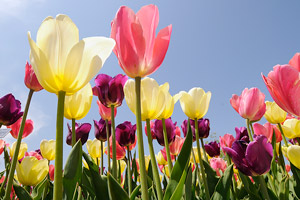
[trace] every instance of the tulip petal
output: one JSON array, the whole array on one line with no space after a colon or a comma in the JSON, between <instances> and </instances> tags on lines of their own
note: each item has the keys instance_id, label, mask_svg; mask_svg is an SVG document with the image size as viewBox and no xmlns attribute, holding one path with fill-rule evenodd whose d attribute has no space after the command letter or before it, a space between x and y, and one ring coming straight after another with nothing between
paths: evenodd
<instances>
[{"instance_id":1,"label":"tulip petal","mask_svg":"<svg viewBox=\"0 0 300 200\"><path fill-rule=\"evenodd\" d=\"M131 79L130 79L125 83L124 88L125 99L128 106L133 113L136 114L136 102L135 85L135 81Z\"/></svg>"},{"instance_id":2,"label":"tulip petal","mask_svg":"<svg viewBox=\"0 0 300 200\"><path fill-rule=\"evenodd\" d=\"M183 91L181 91L179 95L180 95L180 104L182 109L186 116L187 115L189 118L194 119L195 119L195 114L193 114L194 109L195 110L193 106L194 106L194 102L191 96L187 92Z\"/></svg>"},{"instance_id":3,"label":"tulip petal","mask_svg":"<svg viewBox=\"0 0 300 200\"><path fill-rule=\"evenodd\" d=\"M290 162L299 169L300 169L300 159L299 161L300 153L300 146L297 145L293 145L287 148L287 156Z\"/></svg>"}]
</instances>

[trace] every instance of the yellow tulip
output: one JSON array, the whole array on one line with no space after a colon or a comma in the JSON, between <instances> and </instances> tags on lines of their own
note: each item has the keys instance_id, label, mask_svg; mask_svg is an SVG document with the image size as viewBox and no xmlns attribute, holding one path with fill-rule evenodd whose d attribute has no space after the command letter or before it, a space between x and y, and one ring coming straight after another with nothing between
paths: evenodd
<instances>
[{"instance_id":1,"label":"yellow tulip","mask_svg":"<svg viewBox=\"0 0 300 200\"><path fill-rule=\"evenodd\" d=\"M68 119L74 119L79 120L86 116L86 115L89 111L90 110L93 96L91 84L89 83L80 90L74 94L70 96L66 96L65 101L64 112L64 116Z\"/></svg>"},{"instance_id":2,"label":"yellow tulip","mask_svg":"<svg viewBox=\"0 0 300 200\"><path fill-rule=\"evenodd\" d=\"M175 103L178 101L178 98L172 97L170 93L169 92L169 85L167 82L165 87L165 85L160 86L165 95L165 106L163 111L159 117L157 118L160 119L167 119L171 117L173 113Z\"/></svg>"},{"instance_id":3,"label":"yellow tulip","mask_svg":"<svg viewBox=\"0 0 300 200\"><path fill-rule=\"evenodd\" d=\"M182 90L179 94L175 95L175 98L179 98L182 110L189 118L194 119L200 119L204 117L208 110L211 97L211 93L209 90L206 94L205 91L201 88L192 88L188 93Z\"/></svg>"},{"instance_id":4,"label":"yellow tulip","mask_svg":"<svg viewBox=\"0 0 300 200\"><path fill-rule=\"evenodd\" d=\"M18 179L21 184L25 186L34 186L41 182L47 175L49 171L48 161L46 159L38 160L36 157L30 156L24 158L20 164L17 161L16 170Z\"/></svg>"},{"instance_id":5,"label":"yellow tulip","mask_svg":"<svg viewBox=\"0 0 300 200\"><path fill-rule=\"evenodd\" d=\"M296 119L286 119L282 127L284 135L289 138L291 139L294 138L300 137L300 120Z\"/></svg>"},{"instance_id":6,"label":"yellow tulip","mask_svg":"<svg viewBox=\"0 0 300 200\"><path fill-rule=\"evenodd\" d=\"M199 159L197 147L193 147L192 149L194 153L196 163L200 163L200 160ZM202 160L206 159L204 157L204 152L202 148L200 149L201 153ZM190 162L193 163L194 163L194 160L192 155L191 153ZM207 154L206 154L209 161L211 158L208 154Z\"/></svg>"},{"instance_id":7,"label":"yellow tulip","mask_svg":"<svg viewBox=\"0 0 300 200\"><path fill-rule=\"evenodd\" d=\"M124 160L119 160L120 163L117 165L120 165L121 169L121 173L122 175L125 169L127 164L126 163Z\"/></svg>"},{"instance_id":8,"label":"yellow tulip","mask_svg":"<svg viewBox=\"0 0 300 200\"><path fill-rule=\"evenodd\" d=\"M99 166L101 161L100 158L92 158L95 164L99 164L97 165ZM89 167L86 161L83 159L82 162L83 160L83 164L85 168L89 169ZM98 159L98 163L97 162Z\"/></svg>"},{"instance_id":9,"label":"yellow tulip","mask_svg":"<svg viewBox=\"0 0 300 200\"><path fill-rule=\"evenodd\" d=\"M40 150L43 157L50 161L50 160L54 160L55 158L55 149L56 141L54 140L42 140L40 144Z\"/></svg>"},{"instance_id":10,"label":"yellow tulip","mask_svg":"<svg viewBox=\"0 0 300 200\"><path fill-rule=\"evenodd\" d=\"M148 171L149 166L151 158L149 154L148 156L145 156L145 163L146 171Z\"/></svg>"},{"instance_id":11,"label":"yellow tulip","mask_svg":"<svg viewBox=\"0 0 300 200\"><path fill-rule=\"evenodd\" d=\"M79 41L79 33L78 29L71 19L66 15L57 15L55 19L50 16L43 21L37 33L36 42L33 41L29 32L28 33L28 38L31 50L30 55L30 60L39 82L43 87L43 88L49 92L58 94L59 91L65 91L67 96L73 94L85 86L98 72L111 52L115 45L115 41L111 38L99 37L93 37L85 38Z\"/></svg>"},{"instance_id":12,"label":"yellow tulip","mask_svg":"<svg viewBox=\"0 0 300 200\"><path fill-rule=\"evenodd\" d=\"M142 79L141 82L141 117L144 122L147 119L157 119L161 114L164 110L165 106L165 95L164 91L168 88L168 83L166 83L160 86L158 84L154 79L146 77L147 78ZM134 80L130 79L131 80L128 80L124 86L124 89L125 99L128 106L133 113L136 114L135 85L135 84Z\"/></svg>"},{"instance_id":13,"label":"yellow tulip","mask_svg":"<svg viewBox=\"0 0 300 200\"><path fill-rule=\"evenodd\" d=\"M28 148L27 144L23 142L21 142L20 148L18 156L18 160L22 159L24 156ZM15 142L9 147L10 153L10 157L12 158L14 154L16 146L16 142Z\"/></svg>"},{"instance_id":14,"label":"yellow tulip","mask_svg":"<svg viewBox=\"0 0 300 200\"><path fill-rule=\"evenodd\" d=\"M167 165L167 162L164 158L160 150L156 156L157 161L159 165Z\"/></svg>"},{"instance_id":15,"label":"yellow tulip","mask_svg":"<svg viewBox=\"0 0 300 200\"><path fill-rule=\"evenodd\" d=\"M162 170L163 173L168 177L170 177L170 174L168 164L167 166L166 164Z\"/></svg>"},{"instance_id":16,"label":"yellow tulip","mask_svg":"<svg viewBox=\"0 0 300 200\"><path fill-rule=\"evenodd\" d=\"M274 102L265 101L266 107L266 111L264 115L264 116L268 122L273 123L271 124L276 124L284 122L286 118L287 113L283 110Z\"/></svg>"},{"instance_id":17,"label":"yellow tulip","mask_svg":"<svg viewBox=\"0 0 300 200\"><path fill-rule=\"evenodd\" d=\"M293 165L299 169L300 169L300 158L299 160L300 154L300 146L296 145L292 145L288 147L283 146L282 149L283 154L284 154Z\"/></svg>"},{"instance_id":18,"label":"yellow tulip","mask_svg":"<svg viewBox=\"0 0 300 200\"><path fill-rule=\"evenodd\" d=\"M101 156L101 141L95 138L93 141L89 139L88 140L86 144L87 149L89 154L92 158L100 158Z\"/></svg>"}]
</instances>

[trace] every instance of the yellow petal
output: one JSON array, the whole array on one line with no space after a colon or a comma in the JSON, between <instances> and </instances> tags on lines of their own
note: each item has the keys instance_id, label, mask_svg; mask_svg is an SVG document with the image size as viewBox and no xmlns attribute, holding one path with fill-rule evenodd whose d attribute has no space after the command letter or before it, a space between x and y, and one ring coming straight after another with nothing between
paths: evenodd
<instances>
[{"instance_id":1,"label":"yellow petal","mask_svg":"<svg viewBox=\"0 0 300 200\"><path fill-rule=\"evenodd\" d=\"M266 101L265 103L266 105L266 111L264 115L264 116L267 120L269 122L273 124L276 124L284 122L286 118L286 112L279 107L275 102Z\"/></svg>"},{"instance_id":2,"label":"yellow petal","mask_svg":"<svg viewBox=\"0 0 300 200\"><path fill-rule=\"evenodd\" d=\"M55 151L56 141L54 140L42 140L40 144L40 148L42 156L48 160L51 161L49 160L54 160L55 158Z\"/></svg>"},{"instance_id":3,"label":"yellow petal","mask_svg":"<svg viewBox=\"0 0 300 200\"><path fill-rule=\"evenodd\" d=\"M293 138L300 137L300 120L296 119L288 119L284 121L283 127L284 135L287 137L292 139Z\"/></svg>"},{"instance_id":4,"label":"yellow petal","mask_svg":"<svg viewBox=\"0 0 300 200\"><path fill-rule=\"evenodd\" d=\"M288 147L287 151L287 155L290 162L299 169L300 169L300 146L296 145L291 145L293 146Z\"/></svg>"},{"instance_id":5,"label":"yellow petal","mask_svg":"<svg viewBox=\"0 0 300 200\"><path fill-rule=\"evenodd\" d=\"M136 114L136 102L135 85L135 81L131 79L127 80L127 81L124 86L124 94L126 102L130 110L135 114Z\"/></svg>"},{"instance_id":6,"label":"yellow petal","mask_svg":"<svg viewBox=\"0 0 300 200\"><path fill-rule=\"evenodd\" d=\"M27 144L25 142L21 142L18 156L18 160L19 160L23 158L28 148ZM9 148L10 152L10 157L12 158L15 152L16 147L16 143L18 142L14 142Z\"/></svg>"}]
</instances>

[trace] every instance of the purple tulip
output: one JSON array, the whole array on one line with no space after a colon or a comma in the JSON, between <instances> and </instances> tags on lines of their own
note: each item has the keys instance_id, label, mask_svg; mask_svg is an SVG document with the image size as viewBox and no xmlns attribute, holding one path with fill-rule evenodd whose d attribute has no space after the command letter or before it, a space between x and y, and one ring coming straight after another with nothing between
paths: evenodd
<instances>
[{"instance_id":1,"label":"purple tulip","mask_svg":"<svg viewBox=\"0 0 300 200\"><path fill-rule=\"evenodd\" d=\"M103 142L107 141L107 137L106 126L105 119L104 121L101 117L100 121L98 121L94 120L94 130L95 138L96 138L101 141ZM109 137L111 134L111 121L108 121L108 123Z\"/></svg>"},{"instance_id":2,"label":"purple tulip","mask_svg":"<svg viewBox=\"0 0 300 200\"><path fill-rule=\"evenodd\" d=\"M163 127L162 120L155 120L153 129L154 131L155 137L160 145L163 146L165 146L164 139L163 131ZM173 123L171 119L172 118L167 118L169 119L165 119L166 130L167 134L168 142L169 146L175 139L176 133L175 134L176 127L176 123Z\"/></svg>"},{"instance_id":3,"label":"purple tulip","mask_svg":"<svg viewBox=\"0 0 300 200\"><path fill-rule=\"evenodd\" d=\"M268 139L264 136L261 135L254 138L254 141L248 143L242 140L237 140L233 143L232 148L224 147L223 149L232 159L237 168L243 173L248 176L254 176L261 175L269 171L273 155L273 151L272 144L268 143Z\"/></svg>"},{"instance_id":4,"label":"purple tulip","mask_svg":"<svg viewBox=\"0 0 300 200\"><path fill-rule=\"evenodd\" d=\"M91 128L91 124L87 123L83 123L81 124L75 123L76 143L80 138L83 146L86 142L89 136L89 133ZM67 136L66 141L68 145L72 145L72 126L71 128L69 124L67 124L69 132Z\"/></svg>"},{"instance_id":5,"label":"purple tulip","mask_svg":"<svg viewBox=\"0 0 300 200\"><path fill-rule=\"evenodd\" d=\"M212 141L214 142L211 142L207 144L203 145L205 146L205 150L211 158L212 157L219 156L220 154L220 143L215 142L217 141Z\"/></svg>"},{"instance_id":6,"label":"purple tulip","mask_svg":"<svg viewBox=\"0 0 300 200\"><path fill-rule=\"evenodd\" d=\"M210 128L210 124L209 119L204 119L202 118L198 120L199 138L207 138L209 135ZM194 120L190 119L190 122L193 135L193 141L196 141L195 130L195 124ZM184 136L185 138L187 134L187 120L184 120L181 126Z\"/></svg>"},{"instance_id":7,"label":"purple tulip","mask_svg":"<svg viewBox=\"0 0 300 200\"><path fill-rule=\"evenodd\" d=\"M116 139L118 142L122 147L131 145L135 143L135 139L136 125L132 125L131 122L127 121L126 121L123 123L119 124L116 128Z\"/></svg>"},{"instance_id":8,"label":"purple tulip","mask_svg":"<svg viewBox=\"0 0 300 200\"><path fill-rule=\"evenodd\" d=\"M112 106L117 107L121 105L124 98L124 93L123 89L124 85L128 79L128 77L124 75L120 74L119 74L112 78L111 76L104 74L100 74L96 77L95 82L96 86L93 87L93 94L98 97L101 103L107 107L111 107Z\"/></svg>"},{"instance_id":9,"label":"purple tulip","mask_svg":"<svg viewBox=\"0 0 300 200\"><path fill-rule=\"evenodd\" d=\"M21 111L21 105L20 101L16 100L14 96L12 94L8 94L0 98L0 125L4 125L6 126L14 124L23 114L24 113L19 111Z\"/></svg>"},{"instance_id":10,"label":"purple tulip","mask_svg":"<svg viewBox=\"0 0 300 200\"><path fill-rule=\"evenodd\" d=\"M239 127L241 128L236 127L235 129L236 133L236 137L235 140L242 140L248 143L250 142L248 132L246 128L244 127Z\"/></svg>"}]
</instances>

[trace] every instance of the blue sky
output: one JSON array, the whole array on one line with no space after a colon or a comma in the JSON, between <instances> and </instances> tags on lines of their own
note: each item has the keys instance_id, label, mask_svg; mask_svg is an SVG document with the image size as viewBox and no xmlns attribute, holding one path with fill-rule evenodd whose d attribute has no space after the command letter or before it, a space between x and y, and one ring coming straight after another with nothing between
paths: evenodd
<instances>
[{"instance_id":1,"label":"blue sky","mask_svg":"<svg viewBox=\"0 0 300 200\"><path fill-rule=\"evenodd\" d=\"M27 31L30 31L34 39L42 20L50 15L55 16L60 13L69 15L79 29L80 38L92 36L110 36L110 23L121 5L129 6L136 12L144 5L151 3L158 5L160 15L159 30L172 23L173 29L169 49L162 65L151 77L157 80L160 85L168 81L170 85L170 93L173 95L183 90L187 91L194 87L200 87L212 93L209 111L205 117L209 118L211 123L211 133L217 133L214 137L230 133L235 135L234 130L236 126L244 126L245 122L230 105L229 100L233 94L240 94L244 88L258 87L266 96L266 100L272 100L261 78L261 73L266 75L277 64L286 64L300 48L299 1L242 1L238 0L226 1L221 0L207 1L202 0L189 2L168 0L158 1L133 0L129 1L120 0L108 1L91 0L87 1L31 0L0 0L0 97L12 92L17 99L21 100L23 109L26 102L28 90L23 83L25 64L29 57L29 45L27 39ZM44 90L34 94L28 117L34 121L35 125L34 132L24 140L29 146L28 151L38 149L41 139L55 139L55 128L57 96ZM116 56L112 54L108 59L99 73L104 73L114 76L119 73L123 73L118 64ZM135 123L135 117L124 101L123 106L118 109L116 124L128 120ZM93 124L93 119L100 119L96 102L98 98L94 97L92 107L88 114L81 122L88 122ZM180 125L186 117L182 111L179 103L176 103L172 119ZM65 144L64 149L64 159L66 159L71 148ZM10 135L4 139L10 142L16 141ZM154 141L156 154L161 147ZM67 120L65 120L64 138L67 134ZM90 133L90 139L94 139L94 126ZM146 154L150 154L146 145L146 137L144 137ZM204 141L214 140L209 138ZM95 82L91 81L92 87ZM262 123L266 122L263 118Z\"/></svg>"}]
</instances>

